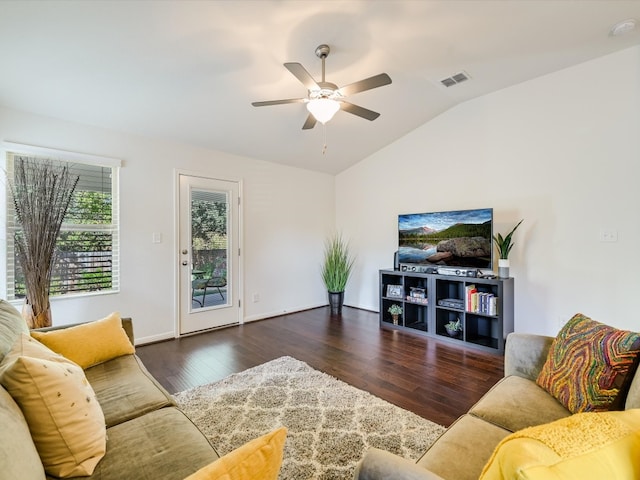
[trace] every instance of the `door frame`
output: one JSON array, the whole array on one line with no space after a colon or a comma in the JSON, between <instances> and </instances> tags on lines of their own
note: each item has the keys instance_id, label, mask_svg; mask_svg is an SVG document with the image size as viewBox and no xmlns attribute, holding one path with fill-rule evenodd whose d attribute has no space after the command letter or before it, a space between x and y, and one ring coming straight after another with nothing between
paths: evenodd
<instances>
[{"instance_id":1,"label":"door frame","mask_svg":"<svg viewBox=\"0 0 640 480\"><path fill-rule=\"evenodd\" d=\"M173 169L174 207L173 243L174 287L174 338L180 338L180 308L181 294L180 290L181 258L179 250L180 246L180 175L204 178L204 179L221 181L234 182L238 184L238 246L240 253L237 258L238 266L238 275L237 296L239 304L238 307L238 325L244 324L244 281L243 277L244 267L243 216L243 204L242 200L243 192L243 179L229 176L222 177L202 172L182 169ZM191 335L190 333L183 336Z\"/></svg>"}]
</instances>

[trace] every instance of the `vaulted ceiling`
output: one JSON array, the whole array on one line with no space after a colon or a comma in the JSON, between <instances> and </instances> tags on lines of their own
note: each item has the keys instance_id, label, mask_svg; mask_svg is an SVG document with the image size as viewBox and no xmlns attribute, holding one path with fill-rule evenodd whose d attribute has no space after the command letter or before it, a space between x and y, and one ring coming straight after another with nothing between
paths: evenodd
<instances>
[{"instance_id":1,"label":"vaulted ceiling","mask_svg":"<svg viewBox=\"0 0 640 480\"><path fill-rule=\"evenodd\" d=\"M266 1L0 1L0 105L70 121L153 137L159 137L240 155L330 173L340 172L459 103L476 97L640 43L640 25L624 35L609 35L612 24L635 17L640 23L640 1L523 0ZM324 42L332 48L326 63L327 80L340 86L386 71L394 83L349 97L352 102L382 114L373 122L340 111L324 128L319 124L312 130L301 130L307 115L304 103L252 108L251 101L306 97L306 88L282 65L286 62L300 62L317 81L321 79L321 63L313 51ZM464 70L471 78L448 89L439 81Z\"/></svg>"}]
</instances>

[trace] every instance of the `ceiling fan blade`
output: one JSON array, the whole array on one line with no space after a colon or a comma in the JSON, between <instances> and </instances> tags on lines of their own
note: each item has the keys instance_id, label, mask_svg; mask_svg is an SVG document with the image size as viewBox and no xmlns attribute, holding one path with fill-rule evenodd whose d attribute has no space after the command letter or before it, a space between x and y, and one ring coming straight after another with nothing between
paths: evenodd
<instances>
[{"instance_id":1,"label":"ceiling fan blade","mask_svg":"<svg viewBox=\"0 0 640 480\"><path fill-rule=\"evenodd\" d=\"M309 90L320 90L320 87L314 79L300 63L284 63L284 66Z\"/></svg>"},{"instance_id":2,"label":"ceiling fan blade","mask_svg":"<svg viewBox=\"0 0 640 480\"><path fill-rule=\"evenodd\" d=\"M345 101L341 101L340 104L341 109L349 113L359 116L368 120L372 121L379 117L380 113L367 109L351 103Z\"/></svg>"},{"instance_id":3,"label":"ceiling fan blade","mask_svg":"<svg viewBox=\"0 0 640 480\"><path fill-rule=\"evenodd\" d=\"M314 127L317 121L313 115L309 114L302 128L303 130L315 128Z\"/></svg>"},{"instance_id":4,"label":"ceiling fan blade","mask_svg":"<svg viewBox=\"0 0 640 480\"><path fill-rule=\"evenodd\" d=\"M347 96L364 91L379 87L393 83L391 79L386 73L382 73L354 83L342 87L338 90L342 95Z\"/></svg>"},{"instance_id":5,"label":"ceiling fan blade","mask_svg":"<svg viewBox=\"0 0 640 480\"><path fill-rule=\"evenodd\" d=\"M252 105L256 107L263 106L267 106L284 104L297 103L303 103L308 99L299 98L295 98L297 99L288 99L269 101L252 102Z\"/></svg>"}]
</instances>

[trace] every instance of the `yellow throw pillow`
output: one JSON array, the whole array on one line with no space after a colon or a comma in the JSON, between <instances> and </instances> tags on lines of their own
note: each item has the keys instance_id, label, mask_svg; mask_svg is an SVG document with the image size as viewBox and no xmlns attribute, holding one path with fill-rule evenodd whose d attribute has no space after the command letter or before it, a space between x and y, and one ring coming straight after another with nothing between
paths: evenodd
<instances>
[{"instance_id":1,"label":"yellow throw pillow","mask_svg":"<svg viewBox=\"0 0 640 480\"><path fill-rule=\"evenodd\" d=\"M626 411L596 412L579 413L548 424L528 428L517 432L505 438L497 447L482 473L479 480L624 480L640 478L640 408Z\"/></svg>"},{"instance_id":2,"label":"yellow throw pillow","mask_svg":"<svg viewBox=\"0 0 640 480\"><path fill-rule=\"evenodd\" d=\"M121 318L119 313L115 312L103 319L67 328L45 332L32 331L31 336L54 351L62 355L80 366L84 369L120 356L134 353L135 349L122 326Z\"/></svg>"},{"instance_id":3,"label":"yellow throw pillow","mask_svg":"<svg viewBox=\"0 0 640 480\"><path fill-rule=\"evenodd\" d=\"M184 480L277 480L283 457L283 449L287 432L284 426L275 431L253 440L204 467L188 477Z\"/></svg>"},{"instance_id":4,"label":"yellow throw pillow","mask_svg":"<svg viewBox=\"0 0 640 480\"><path fill-rule=\"evenodd\" d=\"M0 299L0 362L5 354L11 349L20 333L29 333L29 330L25 321L13 305L4 300Z\"/></svg>"},{"instance_id":5,"label":"yellow throw pillow","mask_svg":"<svg viewBox=\"0 0 640 480\"><path fill-rule=\"evenodd\" d=\"M27 422L33 440L46 472L50 475L62 478L91 475L106 450L106 431L104 415L92 389L80 367L44 346L26 334L21 334L16 343L0 364L0 382L19 405Z\"/></svg>"}]
</instances>

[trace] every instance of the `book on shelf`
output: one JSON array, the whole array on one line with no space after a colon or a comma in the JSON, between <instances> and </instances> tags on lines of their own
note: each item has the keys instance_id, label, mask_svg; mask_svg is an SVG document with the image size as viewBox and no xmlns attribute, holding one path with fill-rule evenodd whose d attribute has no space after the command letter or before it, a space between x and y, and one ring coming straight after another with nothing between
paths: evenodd
<instances>
[{"instance_id":1,"label":"book on shelf","mask_svg":"<svg viewBox=\"0 0 640 480\"><path fill-rule=\"evenodd\" d=\"M493 293L487 292L479 292L477 287L474 285L468 285L465 287L466 307L467 312L474 313L478 313L486 315L498 316L498 298Z\"/></svg>"},{"instance_id":2,"label":"book on shelf","mask_svg":"<svg viewBox=\"0 0 640 480\"><path fill-rule=\"evenodd\" d=\"M498 297L492 295L490 299L489 306L489 312L488 310L489 315L496 316L498 315L497 307L497 303Z\"/></svg>"},{"instance_id":3,"label":"book on shelf","mask_svg":"<svg viewBox=\"0 0 640 480\"><path fill-rule=\"evenodd\" d=\"M466 310L469 311L473 311L472 307L473 297L474 294L477 293L477 289L475 285L471 284L472 285L467 285L465 288Z\"/></svg>"},{"instance_id":4,"label":"book on shelf","mask_svg":"<svg viewBox=\"0 0 640 480\"><path fill-rule=\"evenodd\" d=\"M425 298L410 296L412 295L407 295L405 300L411 303L424 305L428 305L428 298L424 297Z\"/></svg>"},{"instance_id":5,"label":"book on shelf","mask_svg":"<svg viewBox=\"0 0 640 480\"><path fill-rule=\"evenodd\" d=\"M497 316L497 298L493 293L483 292L479 292L474 288L469 290L467 304L467 311L471 313L478 313L486 315Z\"/></svg>"}]
</instances>

